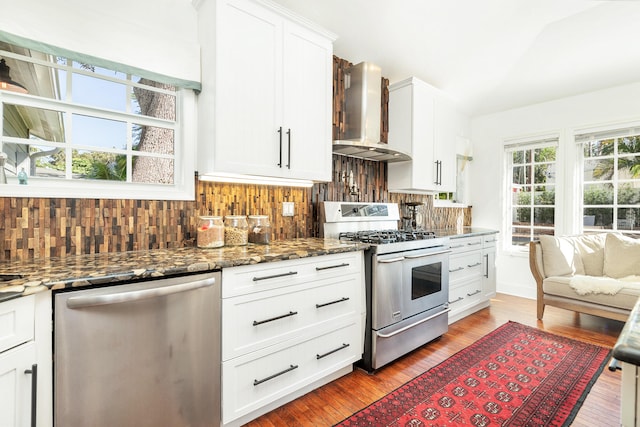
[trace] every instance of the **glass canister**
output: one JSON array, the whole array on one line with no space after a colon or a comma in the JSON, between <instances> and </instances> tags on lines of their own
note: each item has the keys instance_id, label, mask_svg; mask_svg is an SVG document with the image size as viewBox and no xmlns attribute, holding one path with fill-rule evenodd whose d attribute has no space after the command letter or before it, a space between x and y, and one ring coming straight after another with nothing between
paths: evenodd
<instances>
[{"instance_id":1,"label":"glass canister","mask_svg":"<svg viewBox=\"0 0 640 427\"><path fill-rule=\"evenodd\" d=\"M220 216L201 216L198 218L197 231L197 246L200 248L213 248L222 247L224 244L224 225Z\"/></svg>"},{"instance_id":2,"label":"glass canister","mask_svg":"<svg viewBox=\"0 0 640 427\"><path fill-rule=\"evenodd\" d=\"M268 216L264 215L250 215L248 222L249 226L249 230L248 239L249 243L262 244L268 244L270 241L271 231L271 227Z\"/></svg>"},{"instance_id":3,"label":"glass canister","mask_svg":"<svg viewBox=\"0 0 640 427\"><path fill-rule=\"evenodd\" d=\"M229 216L225 216L224 227L224 235L225 245L230 246L246 245L248 242L248 224L245 216L235 215L231 215Z\"/></svg>"}]
</instances>

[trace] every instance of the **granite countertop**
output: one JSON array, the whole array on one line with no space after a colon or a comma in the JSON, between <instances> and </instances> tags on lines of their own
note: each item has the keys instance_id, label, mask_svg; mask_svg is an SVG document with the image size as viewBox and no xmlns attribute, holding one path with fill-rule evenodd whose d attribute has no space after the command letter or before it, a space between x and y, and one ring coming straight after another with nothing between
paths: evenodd
<instances>
[{"instance_id":1,"label":"granite countertop","mask_svg":"<svg viewBox=\"0 0 640 427\"><path fill-rule=\"evenodd\" d=\"M453 228L445 229L441 229L433 230L438 237L442 237L457 238L468 237L476 235L480 235L493 234L498 233L498 230L492 229L483 228L475 227L464 227L461 229Z\"/></svg>"},{"instance_id":2,"label":"granite countertop","mask_svg":"<svg viewBox=\"0 0 640 427\"><path fill-rule=\"evenodd\" d=\"M613 349L612 354L614 358L620 361L630 363L637 366L640 366L640 298L636 303L625 324Z\"/></svg>"},{"instance_id":3,"label":"granite countertop","mask_svg":"<svg viewBox=\"0 0 640 427\"><path fill-rule=\"evenodd\" d=\"M183 248L84 255L62 258L35 259L26 261L0 262L0 302L22 296L44 291L101 284L115 284L142 278L171 276L188 273L210 271L235 266L277 261L361 250L367 249L368 245L354 242L344 242L334 239L307 238L273 242L268 245L260 245L250 244L246 246L226 247L211 249Z\"/></svg>"}]
</instances>

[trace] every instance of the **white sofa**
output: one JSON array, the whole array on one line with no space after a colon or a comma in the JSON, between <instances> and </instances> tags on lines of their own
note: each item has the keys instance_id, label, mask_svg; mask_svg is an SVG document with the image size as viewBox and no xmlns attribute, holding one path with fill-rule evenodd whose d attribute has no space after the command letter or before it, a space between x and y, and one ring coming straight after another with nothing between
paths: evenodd
<instances>
[{"instance_id":1,"label":"white sofa","mask_svg":"<svg viewBox=\"0 0 640 427\"><path fill-rule=\"evenodd\" d=\"M550 236L541 236L539 241L531 242L529 258L531 271L537 283L537 318L542 320L545 306L549 305L622 321L626 321L640 294L640 239L636 240L616 233L601 233L562 237Z\"/></svg>"}]
</instances>

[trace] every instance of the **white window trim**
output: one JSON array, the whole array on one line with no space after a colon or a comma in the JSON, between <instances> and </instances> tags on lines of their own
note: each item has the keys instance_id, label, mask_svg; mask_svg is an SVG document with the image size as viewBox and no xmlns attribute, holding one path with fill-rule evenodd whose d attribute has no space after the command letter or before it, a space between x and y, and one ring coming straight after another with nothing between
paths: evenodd
<instances>
[{"instance_id":1,"label":"white window trim","mask_svg":"<svg viewBox=\"0 0 640 427\"><path fill-rule=\"evenodd\" d=\"M561 149L561 140L562 133L558 131L533 134L503 139L502 147L502 175L503 179L502 192L503 208L502 243L502 249L507 255L522 256L526 256L529 251L529 245L519 246L511 244L512 214L512 210L511 199L507 197L507 193L511 188L511 175L512 169L507 167L511 164L508 156L519 147L535 148L536 145L547 146L551 143L554 143L556 147L556 168L557 170L555 186L556 190L555 213L554 230L558 231L558 226L562 213L562 204L558 202L560 196L558 191L561 187L562 178L560 165L562 160Z\"/></svg>"}]
</instances>

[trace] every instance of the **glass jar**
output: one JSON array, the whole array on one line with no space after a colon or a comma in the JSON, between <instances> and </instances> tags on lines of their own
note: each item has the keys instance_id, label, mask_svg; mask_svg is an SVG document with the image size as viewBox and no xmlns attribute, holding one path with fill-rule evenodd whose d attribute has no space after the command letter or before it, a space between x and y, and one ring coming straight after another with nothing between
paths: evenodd
<instances>
[{"instance_id":1,"label":"glass jar","mask_svg":"<svg viewBox=\"0 0 640 427\"><path fill-rule=\"evenodd\" d=\"M248 223L249 225L249 230L248 239L249 243L262 244L268 244L270 241L271 230L271 226L267 215L250 215Z\"/></svg>"},{"instance_id":2,"label":"glass jar","mask_svg":"<svg viewBox=\"0 0 640 427\"><path fill-rule=\"evenodd\" d=\"M224 235L225 245L230 246L246 245L248 241L248 224L245 216L233 215L229 216L225 216L224 227Z\"/></svg>"},{"instance_id":3,"label":"glass jar","mask_svg":"<svg viewBox=\"0 0 640 427\"><path fill-rule=\"evenodd\" d=\"M222 247L224 244L224 226L221 217L217 216L201 216L198 218L197 231L197 247L202 248L213 248Z\"/></svg>"}]
</instances>

